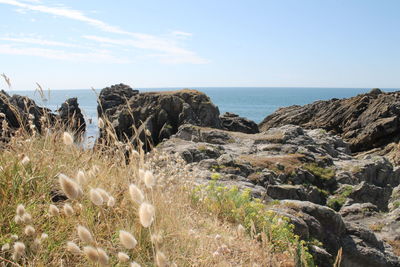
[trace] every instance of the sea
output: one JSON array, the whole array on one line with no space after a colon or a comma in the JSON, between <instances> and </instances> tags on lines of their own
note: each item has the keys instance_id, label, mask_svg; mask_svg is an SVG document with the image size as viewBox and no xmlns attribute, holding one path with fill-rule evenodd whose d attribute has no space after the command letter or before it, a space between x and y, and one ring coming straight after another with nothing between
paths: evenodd
<instances>
[{"instance_id":1,"label":"sea","mask_svg":"<svg viewBox=\"0 0 400 267\"><path fill-rule=\"evenodd\" d=\"M231 112L247 118L259 123L267 116L279 108L294 105L303 105L311 103L317 100L328 100L334 98L346 98L369 92L372 88L317 88L295 87L194 87L190 88L205 92L211 99L214 104L218 106L221 114L225 112ZM5 90L10 94L17 94L27 96L35 100L38 105L44 106L54 111L58 109L65 100L72 97L77 97L79 105L85 117L87 124L87 130L86 139L88 143L92 143L98 135L97 120L97 95L100 93L100 89L71 89L43 91L43 95L40 95L38 91L19 91L11 90ZM142 92L157 91L166 91L182 89L183 88L135 88ZM393 88L384 88L383 91L390 92L400 90Z\"/></svg>"}]
</instances>

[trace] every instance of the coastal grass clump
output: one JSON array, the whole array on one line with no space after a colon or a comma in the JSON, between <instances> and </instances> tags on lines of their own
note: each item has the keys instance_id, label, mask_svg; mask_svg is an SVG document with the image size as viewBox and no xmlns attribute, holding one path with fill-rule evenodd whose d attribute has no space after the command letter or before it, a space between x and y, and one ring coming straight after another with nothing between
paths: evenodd
<instances>
[{"instance_id":1,"label":"coastal grass clump","mask_svg":"<svg viewBox=\"0 0 400 267\"><path fill-rule=\"evenodd\" d=\"M296 266L300 256L302 263L306 254L301 243L296 239L289 224L282 218L271 216L267 224L275 228L269 228L251 214L261 210L261 203L239 198L243 205L232 214L210 209L207 202L191 203L195 175L178 156L163 154L154 149L151 154L146 155L142 148L119 143L111 149L107 147L97 147L91 150L86 150L75 144L71 133L51 131L44 135L25 135L13 136L8 144L0 153L0 220L2 224L0 231L0 261L8 266L236 266ZM238 190L232 197L242 195ZM103 127L107 128L107 122L103 122Z\"/></svg>"},{"instance_id":2,"label":"coastal grass clump","mask_svg":"<svg viewBox=\"0 0 400 267\"><path fill-rule=\"evenodd\" d=\"M341 208L345 203L347 199L353 191L353 186L349 185L346 185L341 188L339 193L332 196L327 200L327 206L337 211L339 211Z\"/></svg>"},{"instance_id":3,"label":"coastal grass clump","mask_svg":"<svg viewBox=\"0 0 400 267\"><path fill-rule=\"evenodd\" d=\"M303 164L303 168L307 170L317 177L324 180L329 180L333 178L334 178L336 173L334 168L330 167L321 167L317 165L319 164L313 163Z\"/></svg>"},{"instance_id":4,"label":"coastal grass clump","mask_svg":"<svg viewBox=\"0 0 400 267\"><path fill-rule=\"evenodd\" d=\"M288 258L295 260L296 266L313 266L313 260L307 249L305 242L300 240L298 236L293 233L294 227L287 218L280 216L266 206L260 199L252 198L250 190L239 191L238 187L227 187L214 180L206 185L199 185L193 190L192 197L193 203L199 207L215 214L221 218L235 224L239 224L238 232L246 232L252 237L260 240L266 244L265 254L287 254Z\"/></svg>"}]
</instances>

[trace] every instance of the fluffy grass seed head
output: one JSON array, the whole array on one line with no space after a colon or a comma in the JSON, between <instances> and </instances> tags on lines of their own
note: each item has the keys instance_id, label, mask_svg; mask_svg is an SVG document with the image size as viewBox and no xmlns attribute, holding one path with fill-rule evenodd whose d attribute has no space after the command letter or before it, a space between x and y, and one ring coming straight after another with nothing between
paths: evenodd
<instances>
[{"instance_id":1,"label":"fluffy grass seed head","mask_svg":"<svg viewBox=\"0 0 400 267\"><path fill-rule=\"evenodd\" d=\"M73 144L74 140L71 134L67 132L64 132L63 135L63 141L65 145L69 146Z\"/></svg>"},{"instance_id":2,"label":"fluffy grass seed head","mask_svg":"<svg viewBox=\"0 0 400 267\"><path fill-rule=\"evenodd\" d=\"M57 216L59 215L59 211L58 207L52 204L50 204L49 208L49 212L48 210L50 216Z\"/></svg>"},{"instance_id":3,"label":"fluffy grass seed head","mask_svg":"<svg viewBox=\"0 0 400 267\"><path fill-rule=\"evenodd\" d=\"M245 235L246 231L245 227L241 224L240 223L237 227L237 233L239 237L243 237Z\"/></svg>"},{"instance_id":4,"label":"fluffy grass seed head","mask_svg":"<svg viewBox=\"0 0 400 267\"><path fill-rule=\"evenodd\" d=\"M65 175L63 174L59 174L59 183L61 187L62 190L68 198L74 200L74 199L78 199L81 196L82 192L82 191L80 187L76 182Z\"/></svg>"},{"instance_id":5,"label":"fluffy grass seed head","mask_svg":"<svg viewBox=\"0 0 400 267\"><path fill-rule=\"evenodd\" d=\"M105 125L105 124L102 118L98 118L98 127L101 129L103 129Z\"/></svg>"},{"instance_id":6,"label":"fluffy grass seed head","mask_svg":"<svg viewBox=\"0 0 400 267\"><path fill-rule=\"evenodd\" d=\"M97 248L98 256L98 260L99 264L103 266L107 266L109 262L109 257L105 251L101 248Z\"/></svg>"},{"instance_id":7,"label":"fluffy grass seed head","mask_svg":"<svg viewBox=\"0 0 400 267\"><path fill-rule=\"evenodd\" d=\"M26 248L24 243L20 242L15 242L13 247L14 251L17 255L23 255L25 251L25 247Z\"/></svg>"},{"instance_id":8,"label":"fluffy grass seed head","mask_svg":"<svg viewBox=\"0 0 400 267\"><path fill-rule=\"evenodd\" d=\"M163 240L163 238L161 234L152 234L151 237L151 242L156 245L158 245L162 244Z\"/></svg>"},{"instance_id":9,"label":"fluffy grass seed head","mask_svg":"<svg viewBox=\"0 0 400 267\"><path fill-rule=\"evenodd\" d=\"M90 198L91 202L97 206L99 206L103 205L104 200L100 192L96 189L91 189L89 193Z\"/></svg>"},{"instance_id":10,"label":"fluffy grass seed head","mask_svg":"<svg viewBox=\"0 0 400 267\"><path fill-rule=\"evenodd\" d=\"M15 223L18 224L22 224L23 223L23 219L22 216L16 215L14 218Z\"/></svg>"},{"instance_id":11,"label":"fluffy grass seed head","mask_svg":"<svg viewBox=\"0 0 400 267\"><path fill-rule=\"evenodd\" d=\"M6 251L10 250L10 244L8 243L6 243L2 245L1 250L1 251L5 252L3 251ZM129 261L129 256L128 259Z\"/></svg>"},{"instance_id":12,"label":"fluffy grass seed head","mask_svg":"<svg viewBox=\"0 0 400 267\"><path fill-rule=\"evenodd\" d=\"M80 224L77 228L78 235L80 239L84 242L90 244L91 242L92 244L94 240L92 235L89 230L85 227L81 225Z\"/></svg>"},{"instance_id":13,"label":"fluffy grass seed head","mask_svg":"<svg viewBox=\"0 0 400 267\"><path fill-rule=\"evenodd\" d=\"M152 223L154 219L155 214L155 210L154 206L146 202L144 202L140 205L139 212L139 216L140 222L142 225L142 226L146 228L150 226Z\"/></svg>"},{"instance_id":14,"label":"fluffy grass seed head","mask_svg":"<svg viewBox=\"0 0 400 267\"><path fill-rule=\"evenodd\" d=\"M166 267L167 265L167 259L165 255L165 254L160 251L157 251L156 254L155 261L157 266L160 267Z\"/></svg>"},{"instance_id":15,"label":"fluffy grass seed head","mask_svg":"<svg viewBox=\"0 0 400 267\"><path fill-rule=\"evenodd\" d=\"M123 263L128 262L130 258L126 253L122 252L118 252L117 256L119 261L119 262Z\"/></svg>"},{"instance_id":16,"label":"fluffy grass seed head","mask_svg":"<svg viewBox=\"0 0 400 267\"><path fill-rule=\"evenodd\" d=\"M107 202L107 206L110 207L114 207L116 202L115 198L111 196L110 196Z\"/></svg>"},{"instance_id":17,"label":"fluffy grass seed head","mask_svg":"<svg viewBox=\"0 0 400 267\"><path fill-rule=\"evenodd\" d=\"M130 233L126 231L122 230L120 230L119 233L119 238L122 245L127 249L132 249L137 246L137 241L134 236Z\"/></svg>"},{"instance_id":18,"label":"fluffy grass seed head","mask_svg":"<svg viewBox=\"0 0 400 267\"><path fill-rule=\"evenodd\" d=\"M42 233L40 237L42 241L43 240L46 240L48 238L48 234L44 233Z\"/></svg>"},{"instance_id":19,"label":"fluffy grass seed head","mask_svg":"<svg viewBox=\"0 0 400 267\"><path fill-rule=\"evenodd\" d=\"M42 243L42 240L39 238L35 238L33 242L32 247L35 249L39 249Z\"/></svg>"},{"instance_id":20,"label":"fluffy grass seed head","mask_svg":"<svg viewBox=\"0 0 400 267\"><path fill-rule=\"evenodd\" d=\"M84 171L80 170L77 173L76 178L77 182L82 185L83 184L86 182L86 176Z\"/></svg>"},{"instance_id":21,"label":"fluffy grass seed head","mask_svg":"<svg viewBox=\"0 0 400 267\"><path fill-rule=\"evenodd\" d=\"M130 263L129 267L141 267L141 265L134 261Z\"/></svg>"},{"instance_id":22,"label":"fluffy grass seed head","mask_svg":"<svg viewBox=\"0 0 400 267\"><path fill-rule=\"evenodd\" d=\"M78 245L77 245L73 242L72 241L68 241L66 247L67 251L73 254L81 254L82 252Z\"/></svg>"},{"instance_id":23,"label":"fluffy grass seed head","mask_svg":"<svg viewBox=\"0 0 400 267\"><path fill-rule=\"evenodd\" d=\"M109 193L105 190L101 188L96 188L96 189L100 194L102 197L104 202L108 202L108 201L110 197Z\"/></svg>"},{"instance_id":24,"label":"fluffy grass seed head","mask_svg":"<svg viewBox=\"0 0 400 267\"><path fill-rule=\"evenodd\" d=\"M64 204L63 210L65 215L68 216L72 216L74 214L74 210L70 204L66 203L67 204Z\"/></svg>"},{"instance_id":25,"label":"fluffy grass seed head","mask_svg":"<svg viewBox=\"0 0 400 267\"><path fill-rule=\"evenodd\" d=\"M154 185L155 187L156 181L155 177L151 171L146 171L144 175L144 182L147 188L152 188Z\"/></svg>"},{"instance_id":26,"label":"fluffy grass seed head","mask_svg":"<svg viewBox=\"0 0 400 267\"><path fill-rule=\"evenodd\" d=\"M132 200L138 204L141 204L144 200L144 196L142 192L135 184L131 184L130 186L129 184L129 193Z\"/></svg>"},{"instance_id":27,"label":"fluffy grass seed head","mask_svg":"<svg viewBox=\"0 0 400 267\"><path fill-rule=\"evenodd\" d=\"M19 216L23 216L25 212L25 208L24 205L20 204L19 204L16 209L16 214Z\"/></svg>"},{"instance_id":28,"label":"fluffy grass seed head","mask_svg":"<svg viewBox=\"0 0 400 267\"><path fill-rule=\"evenodd\" d=\"M13 234L11 236L12 241L13 240L18 240L19 237L17 236L19 235Z\"/></svg>"},{"instance_id":29,"label":"fluffy grass seed head","mask_svg":"<svg viewBox=\"0 0 400 267\"><path fill-rule=\"evenodd\" d=\"M25 235L30 236L34 235L36 231L34 227L30 225L27 225L24 229L24 231Z\"/></svg>"},{"instance_id":30,"label":"fluffy grass seed head","mask_svg":"<svg viewBox=\"0 0 400 267\"><path fill-rule=\"evenodd\" d=\"M26 212L25 212L22 217L22 219L23 223L24 223L26 224L31 222L32 221L32 217L30 213Z\"/></svg>"},{"instance_id":31,"label":"fluffy grass seed head","mask_svg":"<svg viewBox=\"0 0 400 267\"><path fill-rule=\"evenodd\" d=\"M89 246L87 246L83 248L83 251L86 256L90 261L94 262L98 262L99 260L99 255L98 250L93 247Z\"/></svg>"},{"instance_id":32,"label":"fluffy grass seed head","mask_svg":"<svg viewBox=\"0 0 400 267\"><path fill-rule=\"evenodd\" d=\"M144 178L146 171L142 169L139 169L138 173L139 175L139 179L143 181L144 183Z\"/></svg>"},{"instance_id":33,"label":"fluffy grass seed head","mask_svg":"<svg viewBox=\"0 0 400 267\"><path fill-rule=\"evenodd\" d=\"M22 160L21 159L21 164L25 166L26 165L30 163L30 158L28 156L24 156Z\"/></svg>"}]
</instances>

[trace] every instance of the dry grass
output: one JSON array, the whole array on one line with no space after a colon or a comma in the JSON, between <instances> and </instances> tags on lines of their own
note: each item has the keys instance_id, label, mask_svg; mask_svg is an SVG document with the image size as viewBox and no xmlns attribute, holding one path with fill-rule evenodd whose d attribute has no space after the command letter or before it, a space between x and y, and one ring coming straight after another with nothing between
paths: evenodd
<instances>
[{"instance_id":1,"label":"dry grass","mask_svg":"<svg viewBox=\"0 0 400 267\"><path fill-rule=\"evenodd\" d=\"M254 167L271 169L275 171L284 173L289 174L293 172L298 168L302 166L302 160L305 156L301 154L286 154L288 155L270 156L262 157L258 156L246 155L240 156L240 159L250 164ZM281 165L281 170L276 166Z\"/></svg>"},{"instance_id":2,"label":"dry grass","mask_svg":"<svg viewBox=\"0 0 400 267\"><path fill-rule=\"evenodd\" d=\"M156 152L145 158L142 150L138 157L126 162L126 149L134 149L121 146L108 152L104 149L93 150L83 150L77 146L65 146L62 141L62 133L53 133L45 137L39 136L32 137L24 136L13 138L6 149L0 153L0 220L2 224L0 232L0 245L10 242L11 250L0 251L0 257L23 266L97 266L81 255L73 255L65 249L67 241L73 241L82 248L85 244L79 240L76 231L77 225L84 225L91 231L95 239L95 246L104 249L110 258L109 266L129 266L117 262L117 253L121 250L143 266L154 266L154 256L156 251L161 251L167 256L169 266L188 266L295 266L294 257L284 252L273 253L268 250L269 245L246 236L239 236L236 232L236 225L227 222L192 205L190 199L192 173L186 170L182 160ZM84 170L88 178L86 183L82 185L83 195L79 200L68 200L53 202L55 193L60 191L57 177L60 172L74 178L79 170ZM128 185L135 182L144 192L147 200L156 207L156 219L150 228L141 227L138 216L138 207L129 197ZM34 237L26 237L23 232L24 226L14 222L15 211L18 204L23 204L32 216L32 224L38 236L45 232L49 237L42 241L39 247L34 248ZM89 189L101 187L117 200L115 207L95 206L89 199ZM137 238L138 245L132 250L124 250L118 239L118 230L128 230ZM147 189L138 176L139 168L152 170L157 178L157 185L152 189ZM18 235L20 240L27 245L26 253L18 260L12 260L12 235ZM75 210L75 215L48 216L49 204L55 204L61 211L65 203L69 203ZM162 235L162 242L153 242L150 236L155 233ZM20 161L26 156L31 160L24 165ZM227 248L220 253L214 253L222 247Z\"/></svg>"}]
</instances>

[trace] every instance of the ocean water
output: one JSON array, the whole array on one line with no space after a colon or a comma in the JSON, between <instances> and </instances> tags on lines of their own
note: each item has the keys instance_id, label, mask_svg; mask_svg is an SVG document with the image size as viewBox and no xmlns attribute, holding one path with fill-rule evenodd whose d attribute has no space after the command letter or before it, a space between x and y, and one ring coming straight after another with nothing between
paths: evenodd
<instances>
[{"instance_id":1,"label":"ocean water","mask_svg":"<svg viewBox=\"0 0 400 267\"><path fill-rule=\"evenodd\" d=\"M293 105L303 105L311 103L317 100L328 100L334 98L347 98L368 92L371 88L306 88L272 87L235 87L231 88L225 87L214 87L210 88L191 88L204 92L210 97L214 104L218 106L221 114L225 112L232 112L255 121L259 123L268 115L272 113L278 108ZM66 99L72 97L78 97L78 102L88 124L87 135L89 142L97 137L98 132L97 127L97 104L96 100L100 90L82 89L84 90L53 90L49 92L45 91L45 102L37 92L31 91L21 91L9 90L8 94L16 94L25 95L35 100L37 104L44 106L54 111L59 108ZM180 89L182 88L164 88L138 89L141 91L162 91ZM387 92L399 90L392 88L381 89Z\"/></svg>"}]
</instances>

